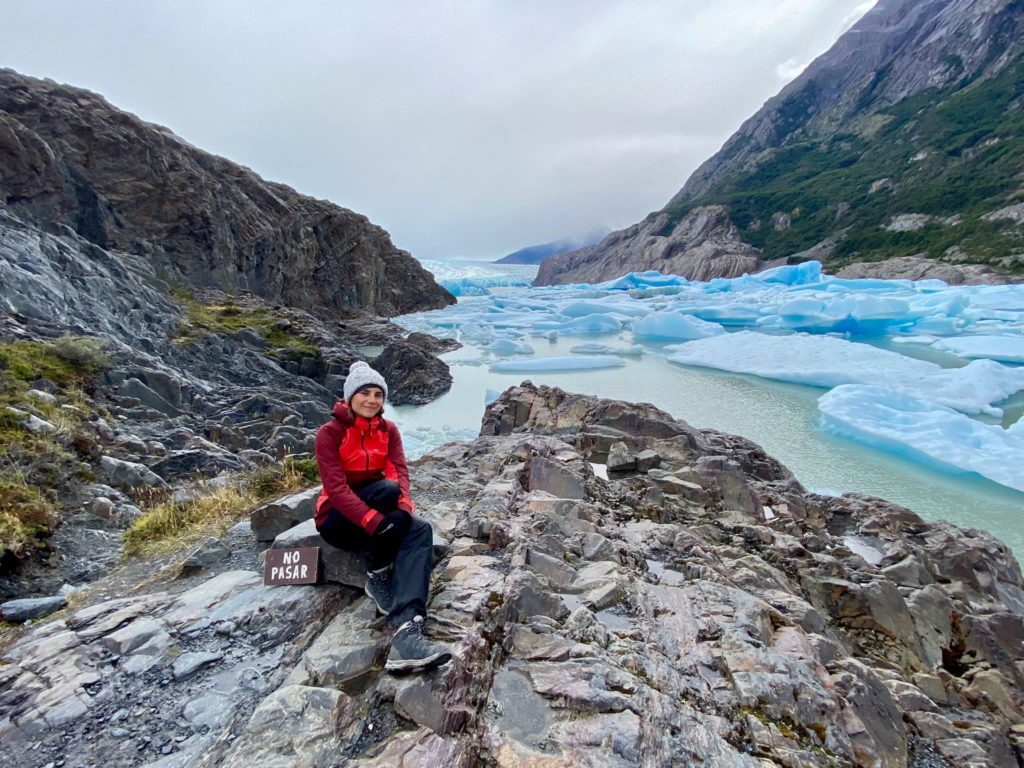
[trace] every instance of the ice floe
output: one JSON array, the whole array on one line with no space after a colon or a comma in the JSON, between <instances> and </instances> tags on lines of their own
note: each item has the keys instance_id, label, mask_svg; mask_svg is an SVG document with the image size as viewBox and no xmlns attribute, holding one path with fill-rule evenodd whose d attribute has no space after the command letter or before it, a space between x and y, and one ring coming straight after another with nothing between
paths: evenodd
<instances>
[{"instance_id":1,"label":"ice floe","mask_svg":"<svg viewBox=\"0 0 1024 768\"><path fill-rule=\"evenodd\" d=\"M1019 423L1007 431L999 425L986 424L947 407L894 392L884 387L869 385L842 385L831 390L818 400L823 429L832 434L861 442L892 453L901 454L949 472L973 472L1007 486L1024 492L1024 430Z\"/></svg>"},{"instance_id":2,"label":"ice floe","mask_svg":"<svg viewBox=\"0 0 1024 768\"><path fill-rule=\"evenodd\" d=\"M944 368L936 364L866 344L835 337L805 334L771 335L750 331L732 333L666 347L669 361L679 364L696 365L819 387L833 387L845 384L877 384L899 393L932 401L966 413L1000 415L1003 411L995 405L1024 388L1024 368L1011 368L989 360L976 360L962 368Z\"/></svg>"},{"instance_id":3,"label":"ice floe","mask_svg":"<svg viewBox=\"0 0 1024 768\"><path fill-rule=\"evenodd\" d=\"M951 353L960 357L974 359L984 358L999 361L1007 362L1024 363L1024 336L1016 337L989 335L977 335L936 340L932 345L934 348Z\"/></svg>"},{"instance_id":4,"label":"ice floe","mask_svg":"<svg viewBox=\"0 0 1024 768\"><path fill-rule=\"evenodd\" d=\"M491 372L512 373L594 370L621 367L627 364L622 359L612 356L597 356L574 355L542 358L526 358L497 362L490 366Z\"/></svg>"}]
</instances>

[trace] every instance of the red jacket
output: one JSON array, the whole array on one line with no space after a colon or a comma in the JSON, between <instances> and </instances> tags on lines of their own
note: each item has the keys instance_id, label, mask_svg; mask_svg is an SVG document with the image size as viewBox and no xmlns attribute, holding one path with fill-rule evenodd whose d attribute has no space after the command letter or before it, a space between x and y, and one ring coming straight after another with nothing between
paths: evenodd
<instances>
[{"instance_id":1,"label":"red jacket","mask_svg":"<svg viewBox=\"0 0 1024 768\"><path fill-rule=\"evenodd\" d=\"M351 522L361 527L372 535L384 516L364 503L352 489L385 478L397 481L400 489L399 507L411 513L414 509L411 500L407 465L398 429L393 423L378 416L368 420L354 415L343 400L338 400L333 410L334 418L319 429L315 443L315 452L323 487L316 509L315 520L317 526L322 525L330 508L335 508Z\"/></svg>"}]
</instances>

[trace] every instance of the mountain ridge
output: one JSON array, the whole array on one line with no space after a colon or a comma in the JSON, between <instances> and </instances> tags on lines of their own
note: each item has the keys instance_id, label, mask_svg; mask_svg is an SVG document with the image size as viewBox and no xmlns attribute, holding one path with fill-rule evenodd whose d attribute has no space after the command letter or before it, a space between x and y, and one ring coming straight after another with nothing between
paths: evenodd
<instances>
[{"instance_id":1,"label":"mountain ridge","mask_svg":"<svg viewBox=\"0 0 1024 768\"><path fill-rule=\"evenodd\" d=\"M819 258L832 273L854 263L913 256L925 258L948 276L950 264L989 281L1016 280L1024 271L1024 247L1013 205L1024 199L1024 188L1015 177L1022 155L1020 97L1024 87L1024 4L1016 0L934 0L922 4L899 0L882 1L791 83L774 96L697 169L663 209L592 248L555 256L539 270L537 285L617 277L622 268L730 277L787 262ZM701 244L683 237L693 226L692 218L704 207L722 208L722 227L712 238L729 244L710 256L687 252ZM908 229L897 220L907 214L929 216ZM748 255L756 251L756 262L735 258Z\"/></svg>"},{"instance_id":2,"label":"mountain ridge","mask_svg":"<svg viewBox=\"0 0 1024 768\"><path fill-rule=\"evenodd\" d=\"M196 287L247 291L305 309L362 309L388 316L445 306L455 301L410 254L395 247L387 233L360 214L325 201L302 195L286 185L263 180L254 171L194 147L164 127L149 123L110 104L99 94L2 69L0 73L0 196L9 212L52 233L62 225L97 247L144 257L171 279Z\"/></svg>"},{"instance_id":3,"label":"mountain ridge","mask_svg":"<svg viewBox=\"0 0 1024 768\"><path fill-rule=\"evenodd\" d=\"M499 259L494 263L505 264L538 264L548 256L563 252L575 250L598 243L612 231L607 226L578 237L569 237L537 245L528 246L517 250Z\"/></svg>"}]
</instances>

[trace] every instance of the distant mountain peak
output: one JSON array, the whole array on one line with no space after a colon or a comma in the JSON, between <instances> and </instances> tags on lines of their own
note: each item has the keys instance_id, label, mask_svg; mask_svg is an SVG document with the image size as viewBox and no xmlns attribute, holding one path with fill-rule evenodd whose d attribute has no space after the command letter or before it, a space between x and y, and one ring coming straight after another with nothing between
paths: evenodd
<instances>
[{"instance_id":1,"label":"distant mountain peak","mask_svg":"<svg viewBox=\"0 0 1024 768\"><path fill-rule=\"evenodd\" d=\"M612 231L608 226L597 227L582 235L574 237L570 237L542 244L525 247L498 259L495 263L508 264L539 264L549 256L563 252L576 250L599 242Z\"/></svg>"}]
</instances>

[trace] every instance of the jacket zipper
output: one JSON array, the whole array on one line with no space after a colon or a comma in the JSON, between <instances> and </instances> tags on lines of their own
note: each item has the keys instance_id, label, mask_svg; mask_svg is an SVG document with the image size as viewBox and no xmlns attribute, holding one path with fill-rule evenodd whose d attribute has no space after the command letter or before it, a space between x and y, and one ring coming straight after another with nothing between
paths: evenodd
<instances>
[{"instance_id":1,"label":"jacket zipper","mask_svg":"<svg viewBox=\"0 0 1024 768\"><path fill-rule=\"evenodd\" d=\"M370 456L368 451L365 445L365 438L368 432L360 429L361 435L360 442L366 458L365 462L366 466L365 470L368 474L370 470Z\"/></svg>"}]
</instances>

